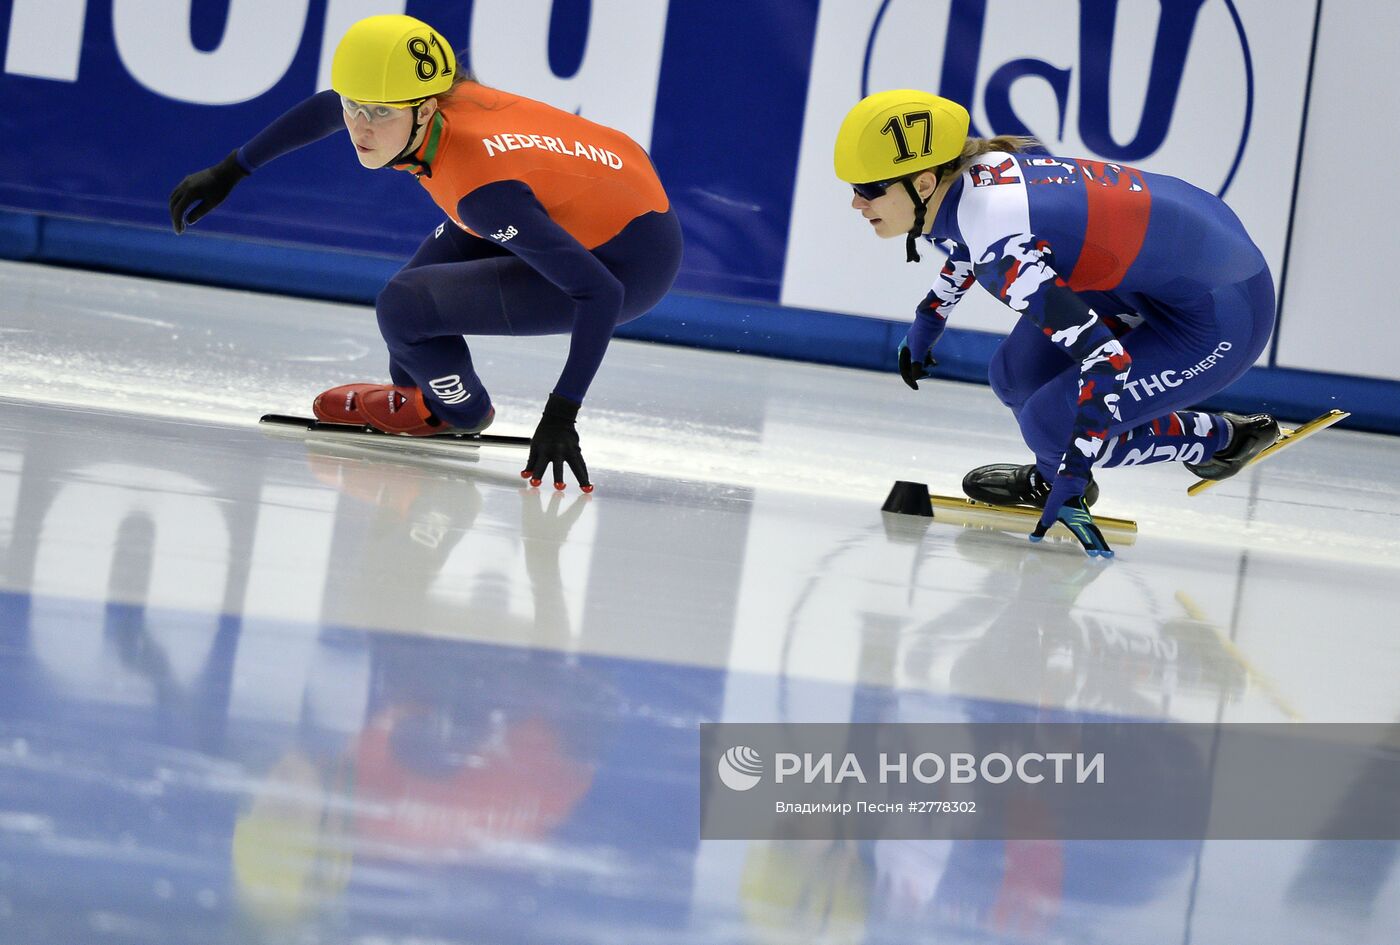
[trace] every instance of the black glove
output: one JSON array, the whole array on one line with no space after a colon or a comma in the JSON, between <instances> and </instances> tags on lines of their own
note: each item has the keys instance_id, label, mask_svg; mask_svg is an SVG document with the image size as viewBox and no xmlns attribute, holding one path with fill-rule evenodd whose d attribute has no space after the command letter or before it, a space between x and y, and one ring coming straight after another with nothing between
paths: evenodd
<instances>
[{"instance_id":1,"label":"black glove","mask_svg":"<svg viewBox=\"0 0 1400 945\"><path fill-rule=\"evenodd\" d=\"M187 224L193 224L205 216L222 202L238 182L249 174L238 161L236 149L218 164L188 176L177 185L170 197L170 210L173 227L177 234L182 234Z\"/></svg>"},{"instance_id":2,"label":"black glove","mask_svg":"<svg viewBox=\"0 0 1400 945\"><path fill-rule=\"evenodd\" d=\"M580 405L555 393L551 393L531 442L527 467L521 471L521 476L530 480L531 486L539 486L548 466L553 465L555 489L562 490L566 487L563 478L563 466L566 461L584 493L594 491L581 452L575 421Z\"/></svg>"},{"instance_id":3,"label":"black glove","mask_svg":"<svg viewBox=\"0 0 1400 945\"><path fill-rule=\"evenodd\" d=\"M902 341L898 350L898 362L901 375L904 381L911 389L918 390L917 380L931 377L932 368L936 367L938 363L929 352L925 352L922 360L919 364L914 363L907 339Z\"/></svg>"}]
</instances>

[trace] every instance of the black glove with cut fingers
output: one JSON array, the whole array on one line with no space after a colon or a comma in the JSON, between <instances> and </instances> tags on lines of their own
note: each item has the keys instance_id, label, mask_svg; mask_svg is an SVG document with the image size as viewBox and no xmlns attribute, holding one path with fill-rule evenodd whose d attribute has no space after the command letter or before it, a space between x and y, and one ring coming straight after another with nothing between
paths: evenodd
<instances>
[{"instance_id":1,"label":"black glove with cut fingers","mask_svg":"<svg viewBox=\"0 0 1400 945\"><path fill-rule=\"evenodd\" d=\"M929 351L925 351L921 361L915 362L906 337L901 343L898 349L898 364L900 373L907 386L918 391L918 380L932 377L932 370L938 363Z\"/></svg>"},{"instance_id":2,"label":"black glove with cut fingers","mask_svg":"<svg viewBox=\"0 0 1400 945\"><path fill-rule=\"evenodd\" d=\"M580 404L552 392L549 397L541 419L532 438L527 466L521 473L522 478L528 478L532 487L540 484L549 466L553 467L554 485L557 490L564 490L563 467L566 462L584 493L591 493L593 489L582 455L575 423Z\"/></svg>"},{"instance_id":3,"label":"black glove with cut fingers","mask_svg":"<svg viewBox=\"0 0 1400 945\"><path fill-rule=\"evenodd\" d=\"M177 234L182 234L187 225L195 223L215 208L226 198L237 183L250 173L238 162L236 149L218 164L188 176L177 185L170 197L170 211L173 228Z\"/></svg>"}]
</instances>

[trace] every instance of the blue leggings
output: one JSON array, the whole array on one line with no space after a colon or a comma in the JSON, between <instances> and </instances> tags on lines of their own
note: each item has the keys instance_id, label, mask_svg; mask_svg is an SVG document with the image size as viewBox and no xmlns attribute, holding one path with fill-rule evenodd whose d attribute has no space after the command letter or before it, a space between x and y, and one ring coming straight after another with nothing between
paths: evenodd
<instances>
[{"instance_id":1,"label":"blue leggings","mask_svg":"<svg viewBox=\"0 0 1400 945\"><path fill-rule=\"evenodd\" d=\"M376 306L379 327L390 352L390 376L395 385L420 387L432 412L452 425L471 426L480 421L492 404L473 368L464 335L533 335L569 333L573 327L574 302L569 296L500 244L472 236L449 221L428 237L379 295ZM682 237L674 209L663 213L649 213L632 220L617 236L591 251L623 285L625 296L617 325L632 320L653 308L670 288L681 263ZM469 397L454 396L452 405L439 398L428 381L458 374Z\"/></svg>"},{"instance_id":2,"label":"blue leggings","mask_svg":"<svg viewBox=\"0 0 1400 945\"><path fill-rule=\"evenodd\" d=\"M1120 337L1132 360L1128 384L1118 403L1120 419L1112 424L1097 466L1106 468L1166 461L1199 462L1209 458L1225 439L1223 420L1207 423L1205 414L1178 412L1227 387L1253 365L1268 341L1275 319L1273 283L1267 269L1248 280L1213 290L1187 308L1165 309L1140 299L1144 321ZM989 379L995 393L1016 415L1025 442L1035 455L1038 469L1047 479L1054 477L1070 440L1077 408L1079 367L1060 346L1052 344L1032 322L1022 318L995 352L989 367ZM1089 300L1097 311L1104 312L1100 298Z\"/></svg>"}]
</instances>

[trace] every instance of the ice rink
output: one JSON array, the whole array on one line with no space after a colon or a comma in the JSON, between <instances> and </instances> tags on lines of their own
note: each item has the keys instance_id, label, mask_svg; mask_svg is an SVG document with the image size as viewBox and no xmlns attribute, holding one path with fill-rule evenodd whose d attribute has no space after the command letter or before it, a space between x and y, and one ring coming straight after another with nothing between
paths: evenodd
<instances>
[{"instance_id":1,"label":"ice rink","mask_svg":"<svg viewBox=\"0 0 1400 945\"><path fill-rule=\"evenodd\" d=\"M0 942L7 943L669 943L1392 943L1400 941L1400 848L1394 843L1221 842L699 841L698 724L715 721L915 721L1111 717L1211 722L1394 722L1400 719L1400 439L1336 428L1194 499L1184 493L1193 477L1174 464L1103 471L1100 513L1137 519L1141 531L1110 563L1087 559L1075 545L880 513L881 500L897 478L955 496L964 471L982 463L1028 461L1013 421L986 387L934 381L913 394L897 376L634 342L615 342L578 422L596 493L524 489L521 451L365 443L267 432L260 413L307 413L312 395L337 383L384 378L385 358L371 309L13 263L0 266ZM567 339L473 339L474 360L498 407L494 433L529 434L561 364Z\"/></svg>"}]
</instances>

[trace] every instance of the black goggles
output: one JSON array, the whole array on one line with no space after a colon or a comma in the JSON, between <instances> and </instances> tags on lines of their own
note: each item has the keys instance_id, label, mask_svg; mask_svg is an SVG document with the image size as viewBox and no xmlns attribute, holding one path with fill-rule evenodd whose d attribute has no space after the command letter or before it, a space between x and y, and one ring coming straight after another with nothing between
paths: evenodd
<instances>
[{"instance_id":1,"label":"black goggles","mask_svg":"<svg viewBox=\"0 0 1400 945\"><path fill-rule=\"evenodd\" d=\"M875 182L852 184L852 189L856 195L868 201L873 201L884 195L888 188L899 182L902 178Z\"/></svg>"}]
</instances>

